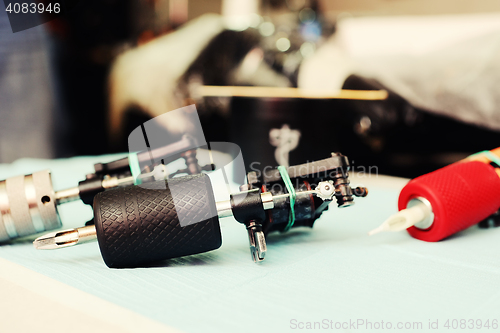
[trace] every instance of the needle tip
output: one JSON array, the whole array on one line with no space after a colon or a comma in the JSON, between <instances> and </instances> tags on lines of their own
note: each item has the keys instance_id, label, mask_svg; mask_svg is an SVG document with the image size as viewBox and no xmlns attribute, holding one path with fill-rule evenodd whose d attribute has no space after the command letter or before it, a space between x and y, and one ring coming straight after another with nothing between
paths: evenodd
<instances>
[{"instance_id":1,"label":"needle tip","mask_svg":"<svg viewBox=\"0 0 500 333\"><path fill-rule=\"evenodd\" d=\"M39 250L46 250L63 248L90 241L96 238L96 230L94 225L90 225L85 227L49 233L38 238L33 242L34 247Z\"/></svg>"},{"instance_id":2,"label":"needle tip","mask_svg":"<svg viewBox=\"0 0 500 333\"><path fill-rule=\"evenodd\" d=\"M35 249L39 250L43 250L56 249L59 247L56 241L57 235L59 233L51 233L47 234L37 238L33 243Z\"/></svg>"}]
</instances>

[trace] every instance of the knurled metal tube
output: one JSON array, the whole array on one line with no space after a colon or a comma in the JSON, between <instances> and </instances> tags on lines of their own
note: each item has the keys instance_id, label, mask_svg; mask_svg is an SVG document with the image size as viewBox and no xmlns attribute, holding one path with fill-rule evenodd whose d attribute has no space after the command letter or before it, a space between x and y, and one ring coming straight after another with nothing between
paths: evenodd
<instances>
[{"instance_id":1,"label":"knurled metal tube","mask_svg":"<svg viewBox=\"0 0 500 333\"><path fill-rule=\"evenodd\" d=\"M49 171L42 171L31 174L33 175L12 177L0 182L0 242L41 232L55 229L61 226L61 222L57 213L55 193L53 192L51 177Z\"/></svg>"}]
</instances>

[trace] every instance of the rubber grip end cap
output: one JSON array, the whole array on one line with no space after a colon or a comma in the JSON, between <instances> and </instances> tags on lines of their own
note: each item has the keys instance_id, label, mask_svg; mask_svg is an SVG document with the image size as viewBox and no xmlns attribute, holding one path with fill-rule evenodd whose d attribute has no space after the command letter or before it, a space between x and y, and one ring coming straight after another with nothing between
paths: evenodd
<instances>
[{"instance_id":1,"label":"rubber grip end cap","mask_svg":"<svg viewBox=\"0 0 500 333\"><path fill-rule=\"evenodd\" d=\"M203 174L192 176L183 177L137 186L124 187L103 192L96 196L94 202L94 216L98 241L102 256L107 266L113 268L138 267L163 260L201 253L217 249L223 244L212 186L208 176Z\"/></svg>"}]
</instances>

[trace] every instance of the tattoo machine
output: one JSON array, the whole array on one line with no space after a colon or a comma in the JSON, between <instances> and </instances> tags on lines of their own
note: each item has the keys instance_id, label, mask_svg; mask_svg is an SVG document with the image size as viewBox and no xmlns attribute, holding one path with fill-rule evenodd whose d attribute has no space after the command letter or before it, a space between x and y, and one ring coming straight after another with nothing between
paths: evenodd
<instances>
[{"instance_id":1,"label":"tattoo machine","mask_svg":"<svg viewBox=\"0 0 500 333\"><path fill-rule=\"evenodd\" d=\"M276 231L284 232L300 226L310 227L335 198L339 207L348 207L354 203L353 196L363 197L367 195L367 188L351 188L348 177L349 167L348 159L340 154L333 154L330 158L297 166L279 167L261 174L251 172L247 174L247 184L240 187L240 192L231 194L230 200L216 202L210 178L207 174L192 175L140 185L123 187L99 193L94 200L94 226L52 233L35 240L34 244L37 249L56 249L78 244L84 241L97 238L103 259L108 266L114 268L135 267L162 260L196 254L218 249L222 243L219 218L233 217L245 227L248 234L252 259L256 262L263 261L267 251L266 234Z\"/></svg>"}]
</instances>

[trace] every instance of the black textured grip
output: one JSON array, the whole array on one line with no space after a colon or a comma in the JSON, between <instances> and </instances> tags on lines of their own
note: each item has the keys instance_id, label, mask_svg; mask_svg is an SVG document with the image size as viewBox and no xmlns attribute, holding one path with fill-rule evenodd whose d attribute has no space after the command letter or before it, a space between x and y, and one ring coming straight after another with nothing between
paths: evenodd
<instances>
[{"instance_id":1,"label":"black textured grip","mask_svg":"<svg viewBox=\"0 0 500 333\"><path fill-rule=\"evenodd\" d=\"M221 246L222 242L220 229L212 187L208 176L202 174L146 184L139 186L130 186L106 191L97 195L94 201L94 217L100 249L106 265L113 268L128 267L136 267L152 262L215 250Z\"/></svg>"}]
</instances>

